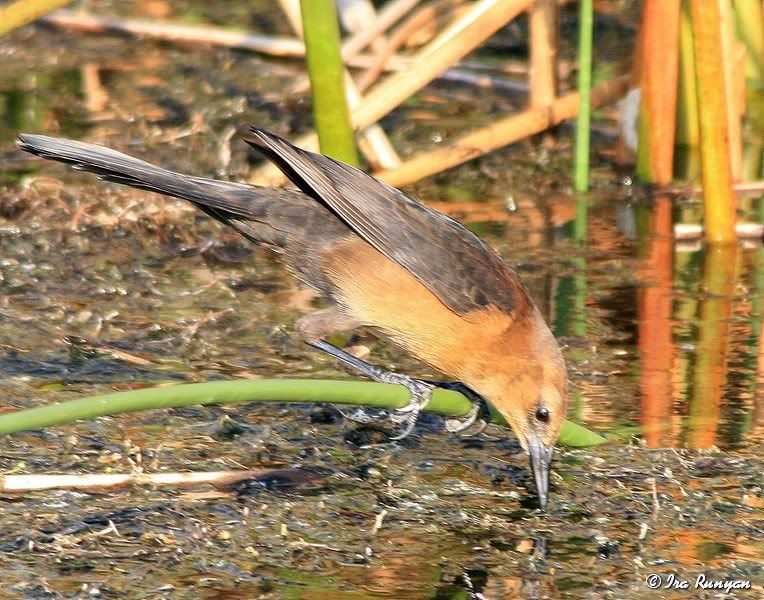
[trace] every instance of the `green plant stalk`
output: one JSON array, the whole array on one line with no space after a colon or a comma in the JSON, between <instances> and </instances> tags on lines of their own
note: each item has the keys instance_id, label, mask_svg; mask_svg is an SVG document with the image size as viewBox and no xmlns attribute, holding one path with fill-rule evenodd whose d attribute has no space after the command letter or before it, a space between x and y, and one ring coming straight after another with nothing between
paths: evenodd
<instances>
[{"instance_id":1,"label":"green plant stalk","mask_svg":"<svg viewBox=\"0 0 764 600\"><path fill-rule=\"evenodd\" d=\"M582 244L586 242L588 231L588 210L589 200L587 196L584 192L579 192L576 197L575 204L574 233L574 238L578 243Z\"/></svg>"},{"instance_id":2,"label":"green plant stalk","mask_svg":"<svg viewBox=\"0 0 764 600\"><path fill-rule=\"evenodd\" d=\"M764 141L760 140L753 140L747 142L743 150L743 164L742 181L754 181L759 179L761 171L761 158L764 147Z\"/></svg>"},{"instance_id":3,"label":"green plant stalk","mask_svg":"<svg viewBox=\"0 0 764 600\"><path fill-rule=\"evenodd\" d=\"M640 109L637 120L638 145L636 151L636 159L635 169L637 177L641 182L649 182L653 181L651 169L650 150L650 145L645 141L649 139L649 117L646 102L640 102Z\"/></svg>"},{"instance_id":4,"label":"green plant stalk","mask_svg":"<svg viewBox=\"0 0 764 600\"><path fill-rule=\"evenodd\" d=\"M586 309L586 298L588 289L587 282L587 268L586 259L583 255L573 258L578 272L573 276L574 280L574 314L572 334L578 337L584 337L587 332Z\"/></svg>"},{"instance_id":5,"label":"green plant stalk","mask_svg":"<svg viewBox=\"0 0 764 600\"><path fill-rule=\"evenodd\" d=\"M689 179L699 176L700 170L700 162L699 149L700 139L695 61L692 26L688 0L683 0L680 16L680 39L679 74L677 101L676 143L674 166L675 172L678 177Z\"/></svg>"},{"instance_id":6,"label":"green plant stalk","mask_svg":"<svg viewBox=\"0 0 764 600\"><path fill-rule=\"evenodd\" d=\"M587 192L589 185L589 166L591 110L592 57L593 19L593 0L580 0L579 7L578 88L580 100L577 119L575 149L575 166L574 187L577 192Z\"/></svg>"},{"instance_id":7,"label":"green plant stalk","mask_svg":"<svg viewBox=\"0 0 764 600\"><path fill-rule=\"evenodd\" d=\"M23 26L56 9L70 3L73 0L18 0L0 8L0 35L3 35L13 30Z\"/></svg>"},{"instance_id":8,"label":"green plant stalk","mask_svg":"<svg viewBox=\"0 0 764 600\"><path fill-rule=\"evenodd\" d=\"M321 403L363 406L392 409L404 407L409 401L409 391L402 386L360 381L281 379L263 379L185 384L140 389L81 398L51 405L37 407L0 415L0 435L63 424L79 420L143 410L196 405L225 404L250 402L299 403ZM464 416L470 411L471 403L465 396L453 390L435 389L426 411L446 416ZM602 436L569 421L565 421L558 441L562 446L579 447L598 445L607 441ZM500 414L492 409L492 423L507 425Z\"/></svg>"},{"instance_id":9,"label":"green plant stalk","mask_svg":"<svg viewBox=\"0 0 764 600\"><path fill-rule=\"evenodd\" d=\"M314 123L318 134L321 152L336 159L355 166L359 164L345 91L344 70L341 55L339 24L334 0L300 0L303 25L307 65L312 91Z\"/></svg>"},{"instance_id":10,"label":"green plant stalk","mask_svg":"<svg viewBox=\"0 0 764 600\"><path fill-rule=\"evenodd\" d=\"M761 0L733 0L736 28L740 39L744 42L747 51L746 62L746 69L748 78L759 82L764 83L764 13Z\"/></svg>"}]
</instances>

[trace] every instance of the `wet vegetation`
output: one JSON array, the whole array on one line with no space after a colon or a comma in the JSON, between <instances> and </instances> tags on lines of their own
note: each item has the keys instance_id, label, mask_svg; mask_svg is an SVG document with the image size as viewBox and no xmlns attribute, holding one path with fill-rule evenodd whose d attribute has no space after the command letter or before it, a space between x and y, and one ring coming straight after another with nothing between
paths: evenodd
<instances>
[{"instance_id":1,"label":"wet vegetation","mask_svg":"<svg viewBox=\"0 0 764 600\"><path fill-rule=\"evenodd\" d=\"M550 514L536 512L527 460L506 429L491 426L483 436L465 439L446 434L438 417L425 415L413 438L387 445L384 428L357 426L335 408L304 405L245 405L181 408L116 416L0 438L1 474L260 469L264 475L242 484L187 488L141 487L93 492L61 490L0 494L0 566L4 593L13 598L467 598L471 597L642 598L648 573L750 580L753 588L732 593L739 598L761 595L764 552L764 398L762 320L764 250L758 240L717 252L672 239L671 213L697 221L697 199L652 200L614 160L615 113L605 108L595 113L588 244L575 242L576 199L569 185L574 136L567 124L410 186L405 189L456 217L492 244L522 276L565 349L574 396L569 418L612 438L606 446L557 452ZM32 159L14 150L13 139L20 130L90 139L179 171L245 181L256 159L230 137L233 126L251 122L295 138L312 124L303 64L227 50L155 44L117 36L80 36L36 25L0 39L0 412L96 394L165 384L239 378L347 378L332 361L306 347L291 333L294 320L316 302L295 287L279 262L181 202L98 183L93 178ZM523 96L436 81L381 122L401 154L428 147L523 105ZM136 2L91 2L102 13L148 17L158 10L190 22L216 23L289 34L288 22L268 3ZM635 31L622 18L597 16L595 66L614 70L630 52ZM438 377L370 335L353 341L371 347L371 360L417 376ZM492 42L522 58L523 28L512 25ZM742 218L757 222L759 199L744 200ZM718 592L692 590L665 597L717 597ZM562 33L575 23L573 11L563 14ZM576 47L563 36L563 56ZM489 47L479 52L485 61L498 49Z\"/></svg>"}]
</instances>

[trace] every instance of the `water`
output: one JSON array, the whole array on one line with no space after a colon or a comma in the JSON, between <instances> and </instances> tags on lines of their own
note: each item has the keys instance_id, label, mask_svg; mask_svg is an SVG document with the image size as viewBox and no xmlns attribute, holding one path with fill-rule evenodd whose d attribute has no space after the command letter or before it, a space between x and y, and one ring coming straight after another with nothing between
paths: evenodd
<instances>
[{"instance_id":1,"label":"water","mask_svg":"<svg viewBox=\"0 0 764 600\"><path fill-rule=\"evenodd\" d=\"M592 450L560 450L555 466L552 512L546 518L536 514L524 457L506 430L490 429L486 438L463 440L444 434L440 420L425 416L416 436L397 445L358 449L351 441L374 439L334 413L317 413L311 406L245 406L170 410L120 416L6 437L0 443L0 469L5 473L56 473L291 468L308 469L292 487L257 489L241 498L227 490L135 488L105 493L44 492L1 496L0 564L8 597L83 597L188 598L466 598L477 592L486 597L643 598L647 575L748 579L761 586L764 410L761 342L764 253L759 243L710 252L695 243L673 243L669 215L693 213L692 205L645 197L604 160L597 161L586 245L575 242L576 199L568 191L569 135L563 128L553 144L536 138L413 186L412 192L459 218L501 252L522 277L565 349L573 390L570 418L614 438L612 444ZM247 153L234 144L229 162L222 133L233 124L255 122L294 136L308 125L306 98L284 92L301 75L297 65L215 50L163 47L115 38L80 38L48 31L45 38L20 33L0 44L0 215L0 411L119 389L236 377L346 377L332 362L297 341L291 326L312 301L297 290L279 263L180 203L103 185L91 178L13 154L11 139L21 129L97 140L179 170L242 179L249 169ZM384 124L401 151L427 146L519 104L519 100L483 94L469 103L471 91L433 88ZM434 375L387 344L363 336L375 362L425 377ZM607 138L596 139L598 151L610 148ZM508 189L517 211L507 213ZM712 597L712 592L694 591L691 597ZM754 598L760 589L737 594Z\"/></svg>"}]
</instances>

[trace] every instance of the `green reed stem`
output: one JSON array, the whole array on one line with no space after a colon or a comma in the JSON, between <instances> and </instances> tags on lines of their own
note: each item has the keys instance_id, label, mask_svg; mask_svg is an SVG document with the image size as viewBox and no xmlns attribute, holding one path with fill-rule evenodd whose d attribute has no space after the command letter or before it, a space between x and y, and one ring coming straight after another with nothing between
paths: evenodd
<instances>
[{"instance_id":1,"label":"green reed stem","mask_svg":"<svg viewBox=\"0 0 764 600\"><path fill-rule=\"evenodd\" d=\"M292 379L262 379L184 384L140 389L81 398L56 404L37 407L0 415L0 435L63 424L79 420L143 410L198 405L226 404L250 402L297 403L321 403L362 406L391 409L401 408L409 402L409 392L402 386L359 381ZM426 411L446 416L465 416L472 405L467 398L456 391L436 389ZM607 441L602 436L569 421L564 422L559 441L562 446L577 447L598 445ZM492 423L507 424L501 416L492 410Z\"/></svg>"},{"instance_id":2,"label":"green reed stem","mask_svg":"<svg viewBox=\"0 0 764 600\"><path fill-rule=\"evenodd\" d=\"M593 5L592 0L580 0L579 7L578 87L580 99L576 130L575 150L574 187L577 192L586 192L589 187L589 171L591 104L592 64L593 14Z\"/></svg>"},{"instance_id":3,"label":"green reed stem","mask_svg":"<svg viewBox=\"0 0 764 600\"><path fill-rule=\"evenodd\" d=\"M764 84L764 9L760 0L733 0L736 26L739 38L744 42L747 52L747 78Z\"/></svg>"},{"instance_id":4,"label":"green reed stem","mask_svg":"<svg viewBox=\"0 0 764 600\"><path fill-rule=\"evenodd\" d=\"M336 8L334 0L300 0L308 71L311 83L315 126L318 134L321 152L334 158L355 166L359 164L345 91L344 70L341 55L340 34Z\"/></svg>"}]
</instances>

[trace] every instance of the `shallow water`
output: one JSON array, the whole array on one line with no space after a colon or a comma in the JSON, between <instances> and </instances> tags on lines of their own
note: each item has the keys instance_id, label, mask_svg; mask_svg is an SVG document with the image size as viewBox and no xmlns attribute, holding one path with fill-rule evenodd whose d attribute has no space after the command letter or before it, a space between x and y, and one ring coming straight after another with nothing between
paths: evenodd
<instances>
[{"instance_id":1,"label":"shallow water","mask_svg":"<svg viewBox=\"0 0 764 600\"><path fill-rule=\"evenodd\" d=\"M0 444L0 469L5 473L166 471L250 468L295 468L287 483L273 480L242 495L223 490L133 489L89 494L64 491L0 496L0 563L7 597L256 598L364 598L643 597L648 574L747 580L761 587L764 354L761 348L764 251L759 244L708 253L690 243L672 243L669 213L693 216L693 203L652 199L627 185L604 158L597 158L586 246L574 242L576 201L568 190L569 131L562 127L554 140L534 139L418 184L410 191L460 219L497 248L522 277L565 349L574 395L569 418L614 437L610 445L588 450L560 450L555 469L552 511L545 517L536 513L524 457L506 431L494 427L482 438L464 440L443 433L441 420L425 416L415 436L399 444L359 448L383 435L359 430L336 413L307 406L238 406L230 408L188 408L119 416L5 437ZM222 134L230 125L254 122L293 136L309 124L305 95L283 93L301 73L296 63L271 61L226 51L155 46L108 37L77 37L31 29L0 41L0 155L4 187L0 190L0 410L10 410L113 390L172 382L244 377L348 377L297 340L291 327L312 300L297 291L279 263L180 203L100 184L93 179L13 153L11 139L21 129L90 139L190 173L245 178L250 166L246 152L234 144L229 162ZM519 105L520 99L434 85L384 123L399 149L408 153ZM414 375L435 375L386 344L365 336L373 361ZM716 597L712 591L661 591L663 597ZM735 597L757 597L762 587L734 592ZM507 212L508 189L517 211Z\"/></svg>"}]
</instances>

